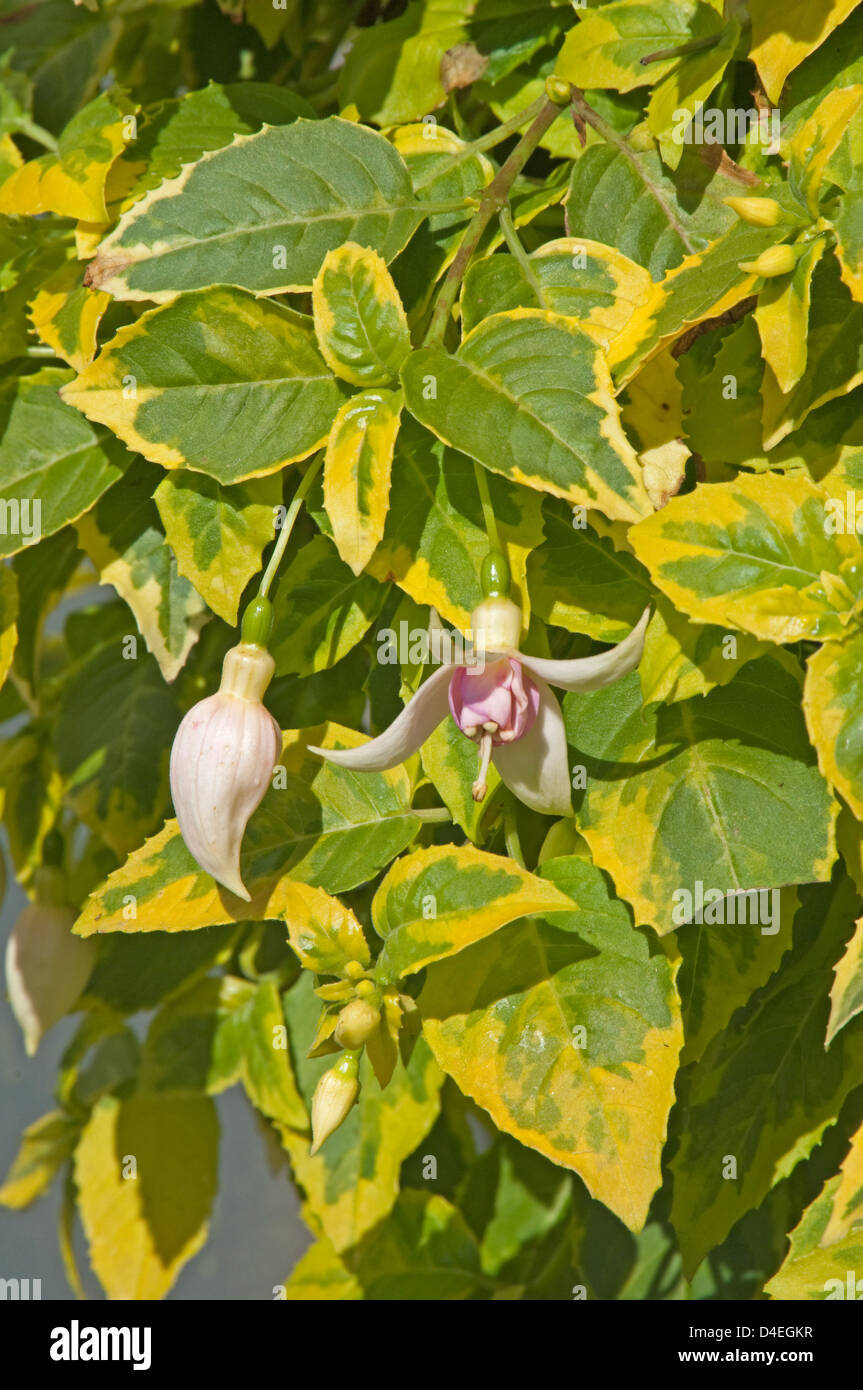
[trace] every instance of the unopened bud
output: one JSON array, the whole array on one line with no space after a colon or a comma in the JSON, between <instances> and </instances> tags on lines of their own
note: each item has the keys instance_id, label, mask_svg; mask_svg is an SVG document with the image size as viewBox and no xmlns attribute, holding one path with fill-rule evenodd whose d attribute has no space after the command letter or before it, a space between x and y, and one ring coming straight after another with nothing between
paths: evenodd
<instances>
[{"instance_id":1,"label":"unopened bud","mask_svg":"<svg viewBox=\"0 0 863 1390\"><path fill-rule=\"evenodd\" d=\"M750 225L761 227L772 227L777 225L783 217L782 209L777 201L768 197L735 196L728 197L723 200L737 215L740 219Z\"/></svg>"},{"instance_id":2,"label":"unopened bud","mask_svg":"<svg viewBox=\"0 0 863 1390\"><path fill-rule=\"evenodd\" d=\"M355 1102L358 1092L358 1052L348 1050L336 1065L321 1076L312 1099L312 1142L310 1153L315 1154L326 1139L341 1125Z\"/></svg>"},{"instance_id":3,"label":"unopened bud","mask_svg":"<svg viewBox=\"0 0 863 1390\"><path fill-rule=\"evenodd\" d=\"M19 915L7 945L5 961L6 985L12 1010L22 1030L27 1054L32 1057L45 1033L74 1006L86 984L95 962L95 948L91 941L74 936L71 931L76 914L66 906L32 902Z\"/></svg>"},{"instance_id":4,"label":"unopened bud","mask_svg":"<svg viewBox=\"0 0 863 1390\"><path fill-rule=\"evenodd\" d=\"M361 1048L377 1030L380 1024L380 1012L365 998L356 998L341 1010L334 1035L336 1041L341 1047L351 1050Z\"/></svg>"},{"instance_id":5,"label":"unopened bud","mask_svg":"<svg viewBox=\"0 0 863 1390\"><path fill-rule=\"evenodd\" d=\"M797 256L792 246L785 244L769 247L753 262L739 262L739 270L765 278L773 278L792 273L797 263Z\"/></svg>"},{"instance_id":6,"label":"unopened bud","mask_svg":"<svg viewBox=\"0 0 863 1390\"><path fill-rule=\"evenodd\" d=\"M554 75L546 78L545 88L547 97L556 105L565 106L570 102L572 95L572 89L570 83Z\"/></svg>"},{"instance_id":7,"label":"unopened bud","mask_svg":"<svg viewBox=\"0 0 863 1390\"><path fill-rule=\"evenodd\" d=\"M262 704L262 698L276 668L273 659L262 646L243 642L226 652L219 692L195 704L186 714L175 736L170 762L170 778L173 801L184 843L201 867L237 896L247 901L251 898L240 877L240 849L246 825L263 798L281 748L281 732L275 719Z\"/></svg>"}]
</instances>

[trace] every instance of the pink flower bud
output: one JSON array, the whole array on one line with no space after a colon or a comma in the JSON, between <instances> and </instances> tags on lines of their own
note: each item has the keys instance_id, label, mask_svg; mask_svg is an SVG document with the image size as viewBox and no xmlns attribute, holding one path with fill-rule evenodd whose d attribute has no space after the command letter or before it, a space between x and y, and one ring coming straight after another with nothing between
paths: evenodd
<instances>
[{"instance_id":1,"label":"pink flower bud","mask_svg":"<svg viewBox=\"0 0 863 1390\"><path fill-rule=\"evenodd\" d=\"M23 1032L27 1054L32 1057L42 1036L74 1006L86 984L95 962L95 944L71 934L76 914L68 907L43 903L30 903L20 914L8 942L5 960L6 984L12 1010Z\"/></svg>"},{"instance_id":2,"label":"pink flower bud","mask_svg":"<svg viewBox=\"0 0 863 1390\"><path fill-rule=\"evenodd\" d=\"M175 736L170 759L170 778L173 801L183 841L200 866L238 897L251 900L240 876L240 848L248 821L263 798L281 749L281 732L275 719L262 704L262 698L275 670L275 662L263 647L243 642L226 653L219 692L197 703L187 712Z\"/></svg>"}]
</instances>

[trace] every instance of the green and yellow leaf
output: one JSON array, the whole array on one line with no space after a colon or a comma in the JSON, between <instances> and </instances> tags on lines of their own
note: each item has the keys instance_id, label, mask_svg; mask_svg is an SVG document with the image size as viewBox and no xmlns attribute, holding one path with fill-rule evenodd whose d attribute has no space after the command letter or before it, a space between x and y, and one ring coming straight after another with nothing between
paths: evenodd
<instances>
[{"instance_id":1,"label":"green and yellow leaf","mask_svg":"<svg viewBox=\"0 0 863 1390\"><path fill-rule=\"evenodd\" d=\"M818 48L855 7L857 0L824 0L814 12L807 0L750 0L748 8L752 23L752 44L749 57L755 63L769 99L778 104L786 78L811 53Z\"/></svg>"},{"instance_id":2,"label":"green and yellow leaf","mask_svg":"<svg viewBox=\"0 0 863 1390\"><path fill-rule=\"evenodd\" d=\"M79 1209L88 1243L91 1264L110 1300L159 1300L170 1290L183 1266L202 1248L207 1236L209 1216L217 1185L218 1121L213 1100L194 1092L163 1092L151 1095L137 1094L123 1101L107 1096L96 1105L84 1130L74 1157ZM129 1164L135 1163L134 1179Z\"/></svg>"},{"instance_id":3,"label":"green and yellow leaf","mask_svg":"<svg viewBox=\"0 0 863 1390\"><path fill-rule=\"evenodd\" d=\"M416 972L432 962L454 954L519 917L535 912L558 910L568 905L564 894L552 884L536 877L508 858L484 852L473 847L449 845L420 850L400 859L386 875L372 902L372 919L375 930L385 943L375 965L378 978L387 982Z\"/></svg>"},{"instance_id":4,"label":"green and yellow leaf","mask_svg":"<svg viewBox=\"0 0 863 1390\"><path fill-rule=\"evenodd\" d=\"M89 290L81 284L82 272L79 262L70 261L44 282L30 304L30 316L39 338L79 373L84 370L96 354L98 326L109 302L109 296L103 292Z\"/></svg>"},{"instance_id":5,"label":"green and yellow leaf","mask_svg":"<svg viewBox=\"0 0 863 1390\"><path fill-rule=\"evenodd\" d=\"M384 773L353 773L329 763L308 752L306 745L353 747L363 744L365 736L333 724L285 733L279 775L250 822L245 836L241 872L254 901L249 905L218 887L197 865L183 843L176 821L171 820L115 871L89 901L75 928L82 937L105 931L135 932L192 930L230 921L262 920L281 917L280 876L322 887L329 893L343 892L373 877L414 838L422 822L410 807L411 783L403 766Z\"/></svg>"},{"instance_id":6,"label":"green and yellow leaf","mask_svg":"<svg viewBox=\"0 0 863 1390\"><path fill-rule=\"evenodd\" d=\"M381 134L333 115L322 120L298 119L289 125L268 127L250 135L239 135L226 147L210 151L147 194L123 215L116 229L103 241L88 274L88 283L120 299L165 302L186 291L217 284L237 285L260 295L310 289L327 253L349 240L374 248L388 263L407 242L423 216L413 198L410 177L401 157ZM224 189L237 184L243 193L226 200Z\"/></svg>"},{"instance_id":7,"label":"green and yellow leaf","mask_svg":"<svg viewBox=\"0 0 863 1390\"><path fill-rule=\"evenodd\" d=\"M613 519L634 521L651 510L634 450L623 432L604 355L586 334L564 317L547 311L519 309L486 318L465 338L454 357L435 347L412 352L401 372L407 404L413 415L446 443L512 480L575 503L597 508Z\"/></svg>"},{"instance_id":8,"label":"green and yellow leaf","mask_svg":"<svg viewBox=\"0 0 863 1390\"><path fill-rule=\"evenodd\" d=\"M273 539L276 514L282 498L281 478L273 475L226 487L202 474L184 470L171 471L152 493L178 570L217 615L230 624L236 624L241 596L250 579L260 570L262 551Z\"/></svg>"},{"instance_id":9,"label":"green and yellow leaf","mask_svg":"<svg viewBox=\"0 0 863 1390\"><path fill-rule=\"evenodd\" d=\"M184 296L173 303L151 310L117 333L88 368L63 391L64 400L91 419L106 425L131 449L167 468L193 468L226 485L270 473L307 456L324 443L345 392L326 366L302 320L291 310L228 287Z\"/></svg>"},{"instance_id":10,"label":"green and yellow leaf","mask_svg":"<svg viewBox=\"0 0 863 1390\"><path fill-rule=\"evenodd\" d=\"M410 349L408 326L401 300L384 261L373 249L348 242L327 254L312 288L312 302L317 340L322 355L334 374L351 384L362 387L382 387L397 379L400 368Z\"/></svg>"},{"instance_id":11,"label":"green and yellow leaf","mask_svg":"<svg viewBox=\"0 0 863 1390\"><path fill-rule=\"evenodd\" d=\"M56 1110L45 1115L24 1130L19 1150L0 1189L0 1205L13 1210L23 1209L45 1192L75 1149L78 1140L79 1124L64 1111Z\"/></svg>"},{"instance_id":12,"label":"green and yellow leaf","mask_svg":"<svg viewBox=\"0 0 863 1390\"><path fill-rule=\"evenodd\" d=\"M469 627L471 612L483 597L479 574L489 547L472 462L466 455L444 445L408 415L403 417L395 447L389 507L383 537L369 563L369 572L381 581L392 579L418 604L434 607L444 619L464 631ZM499 531L510 564L513 594L528 622L531 607L525 573L530 553L543 539L542 500L537 493L491 473L487 481Z\"/></svg>"},{"instance_id":13,"label":"green and yellow leaf","mask_svg":"<svg viewBox=\"0 0 863 1390\"><path fill-rule=\"evenodd\" d=\"M633 929L623 905L610 899L601 873L578 859L558 859L542 871L570 897L570 913L513 922L496 937L473 944L455 958L431 966L420 1000L424 1034L441 1065L471 1098L488 1110L498 1127L557 1163L577 1171L590 1191L634 1231L642 1228L652 1196L661 1182L660 1159L674 1093L674 1073L683 1036L672 965L660 951L651 958L646 939Z\"/></svg>"},{"instance_id":14,"label":"green and yellow leaf","mask_svg":"<svg viewBox=\"0 0 863 1390\"><path fill-rule=\"evenodd\" d=\"M132 113L137 109L114 89L99 96L76 114L60 135L56 154L46 154L21 166L0 186L0 213L16 215L38 215L51 212L63 217L99 222L107 218L104 189L109 169L134 133L135 123Z\"/></svg>"},{"instance_id":15,"label":"green and yellow leaf","mask_svg":"<svg viewBox=\"0 0 863 1390\"><path fill-rule=\"evenodd\" d=\"M155 656L165 679L172 682L181 670L208 616L205 600L178 570L178 563L167 542L152 496L163 474L140 458L134 463L120 485L110 489L76 526L80 543L95 566L101 584L111 584L129 606L148 649Z\"/></svg>"},{"instance_id":16,"label":"green and yellow leaf","mask_svg":"<svg viewBox=\"0 0 863 1390\"><path fill-rule=\"evenodd\" d=\"M566 696L564 711L573 764L585 768L586 791L575 820L590 846L593 862L610 873L619 894L632 904L637 922L650 924L661 935L673 930L680 891L695 895L699 881L721 896L828 879L835 856L834 824L837 807L815 764L802 719L799 677L770 657L748 663L728 684L666 708L643 710L637 673L599 692Z\"/></svg>"},{"instance_id":17,"label":"green and yellow leaf","mask_svg":"<svg viewBox=\"0 0 863 1390\"><path fill-rule=\"evenodd\" d=\"M826 642L808 661L804 697L804 709L809 733L818 755L819 765L824 776L843 796L856 816L863 817L863 683L863 637L856 627L839 640Z\"/></svg>"},{"instance_id":18,"label":"green and yellow leaf","mask_svg":"<svg viewBox=\"0 0 863 1390\"><path fill-rule=\"evenodd\" d=\"M377 389L362 391L345 401L338 411L327 445L324 468L324 502L333 530L333 538L342 559L357 576L365 568L384 533L388 509L393 455L399 430L402 399L400 392Z\"/></svg>"},{"instance_id":19,"label":"green and yellow leaf","mask_svg":"<svg viewBox=\"0 0 863 1390\"><path fill-rule=\"evenodd\" d=\"M845 586L829 582L858 548L855 537L826 534L827 495L804 476L740 475L732 482L699 487L694 492L671 499L666 507L631 530L630 537L635 553L672 604L698 622L735 627L758 638L779 643L841 634L854 599Z\"/></svg>"},{"instance_id":20,"label":"green and yellow leaf","mask_svg":"<svg viewBox=\"0 0 863 1390\"><path fill-rule=\"evenodd\" d=\"M5 526L0 538L0 556L11 555L53 534L88 510L115 481L121 478L130 460L125 450L103 427L93 427L59 398L58 391L70 379L70 372L56 368L45 368L31 375L17 378L9 375L0 386L0 406L5 424L0 447L0 501L4 506Z\"/></svg>"}]
</instances>

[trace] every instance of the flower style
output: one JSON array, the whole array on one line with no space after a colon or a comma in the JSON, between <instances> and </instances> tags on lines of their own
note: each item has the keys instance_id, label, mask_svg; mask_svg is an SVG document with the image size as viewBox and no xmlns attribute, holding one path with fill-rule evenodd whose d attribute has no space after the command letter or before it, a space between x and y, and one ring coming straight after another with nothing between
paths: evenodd
<instances>
[{"instance_id":1,"label":"flower style","mask_svg":"<svg viewBox=\"0 0 863 1390\"><path fill-rule=\"evenodd\" d=\"M186 714L179 727L171 751L170 778L173 801L183 840L198 864L235 895L249 902L250 896L240 877L240 849L247 822L263 798L282 745L280 726L261 702L276 667L272 657L263 647L246 640L226 652L219 691L194 705Z\"/></svg>"},{"instance_id":2,"label":"flower style","mask_svg":"<svg viewBox=\"0 0 863 1390\"><path fill-rule=\"evenodd\" d=\"M386 731L360 748L347 750L311 749L327 760L355 771L382 771L397 765L415 752L450 712L458 728L479 747L479 771L472 790L476 802L486 796L488 766L493 763L505 784L528 807L547 814L571 815L570 785L565 727L560 707L550 685L566 691L590 691L604 686L634 670L641 657L649 613L647 608L629 636L608 651L593 656L564 661L528 656L517 650L522 621L521 609L509 599L498 595L484 599L472 613L471 628L475 653L481 658L477 665L443 665L425 682Z\"/></svg>"}]
</instances>

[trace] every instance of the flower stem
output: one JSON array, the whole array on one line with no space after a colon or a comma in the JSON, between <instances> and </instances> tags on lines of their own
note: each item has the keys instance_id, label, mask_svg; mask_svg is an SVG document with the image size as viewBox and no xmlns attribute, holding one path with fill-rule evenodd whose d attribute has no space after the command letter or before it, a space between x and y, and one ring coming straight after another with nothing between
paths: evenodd
<instances>
[{"instance_id":1,"label":"flower stem","mask_svg":"<svg viewBox=\"0 0 863 1390\"><path fill-rule=\"evenodd\" d=\"M489 545L489 550L502 552L502 548L496 518L490 496L486 472L483 466L474 460L474 471L483 514L484 523Z\"/></svg>"},{"instance_id":2,"label":"flower stem","mask_svg":"<svg viewBox=\"0 0 863 1390\"><path fill-rule=\"evenodd\" d=\"M464 160L493 147L507 139L539 114L545 103L545 97L540 97L530 105L505 122L466 144L463 149L446 161L436 162L427 173L415 181L414 189L419 190L446 174ZM433 149L433 139L428 142Z\"/></svg>"},{"instance_id":3,"label":"flower stem","mask_svg":"<svg viewBox=\"0 0 863 1390\"><path fill-rule=\"evenodd\" d=\"M454 258L447 272L435 303L423 346L439 346L443 341L462 279L488 225L506 204L510 188L544 135L562 109L561 105L550 98L546 98L532 123L495 176L482 192L478 208L467 228Z\"/></svg>"},{"instance_id":4,"label":"flower stem","mask_svg":"<svg viewBox=\"0 0 863 1390\"><path fill-rule=\"evenodd\" d=\"M292 530L301 507L323 463L323 451L312 462L301 479L288 509L273 550L261 580L257 596L266 598L288 543Z\"/></svg>"}]
</instances>

